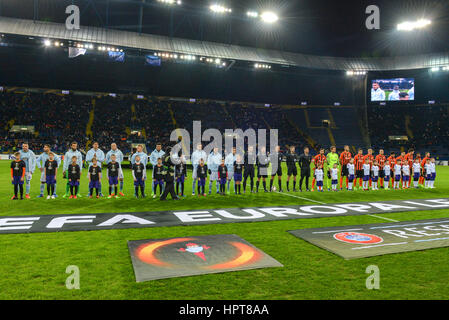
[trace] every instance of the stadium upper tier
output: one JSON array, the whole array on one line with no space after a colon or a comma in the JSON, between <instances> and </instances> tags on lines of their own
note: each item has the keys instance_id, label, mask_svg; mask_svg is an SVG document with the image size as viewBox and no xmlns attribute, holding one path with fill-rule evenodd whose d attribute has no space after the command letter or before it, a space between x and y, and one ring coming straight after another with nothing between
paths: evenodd
<instances>
[{"instance_id":1,"label":"stadium upper tier","mask_svg":"<svg viewBox=\"0 0 449 320\"><path fill-rule=\"evenodd\" d=\"M68 30L63 24L2 17L0 21L0 33L69 41L77 41L101 45L118 46L125 48L141 49L151 51L157 51L189 55L204 56L232 60L238 60L259 63L275 64L326 70L360 70L369 71L406 70L428 68L449 64L449 52L421 55L390 58L347 58L309 55L256 48L201 41L190 40L132 32L86 26L81 26L80 30Z\"/></svg>"},{"instance_id":2,"label":"stadium upper tier","mask_svg":"<svg viewBox=\"0 0 449 320\"><path fill-rule=\"evenodd\" d=\"M363 123L365 108L344 106L337 107L325 106L273 106L269 108L257 105L206 100L193 102L183 99L156 98L138 99L130 95L109 96L69 95L35 92L5 92L0 92L0 137L0 152L12 152L22 141L28 141L34 151L42 150L44 144L50 144L54 151L61 153L67 149L70 142L77 141L83 149L94 141L99 141L101 148L108 148L111 142L116 142L124 153L129 153L132 142L146 143L148 151L152 149L158 141L166 145L170 143L170 133L177 128L183 128L193 134L193 121L201 121L202 131L212 128L217 129L224 134L225 129L278 129L279 145L285 150L293 144L300 151L305 144L313 147L315 153L321 146L327 149L333 144L339 149L348 144L353 152L360 147L365 149L370 146L376 149L382 148L397 151L403 148L414 147L420 152L428 151L445 157L448 153L449 131L449 106L430 107L404 107L393 109L374 107L368 107L368 123ZM13 125L24 126L34 126L34 133L10 132ZM408 137L408 141L389 141L391 135Z\"/></svg>"}]
</instances>

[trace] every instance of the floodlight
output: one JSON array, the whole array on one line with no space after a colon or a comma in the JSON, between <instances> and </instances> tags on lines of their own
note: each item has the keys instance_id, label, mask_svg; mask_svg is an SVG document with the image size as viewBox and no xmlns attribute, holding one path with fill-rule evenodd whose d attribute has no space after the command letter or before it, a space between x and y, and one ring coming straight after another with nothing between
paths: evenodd
<instances>
[{"instance_id":1,"label":"floodlight","mask_svg":"<svg viewBox=\"0 0 449 320\"><path fill-rule=\"evenodd\" d=\"M262 21L268 23L275 23L280 18L273 12L267 11L262 13L261 16Z\"/></svg>"},{"instance_id":2,"label":"floodlight","mask_svg":"<svg viewBox=\"0 0 449 320\"><path fill-rule=\"evenodd\" d=\"M431 21L426 19L421 19L413 22L409 21L404 22L397 25L397 29L400 31L412 31L418 29L422 29L431 24Z\"/></svg>"}]
</instances>

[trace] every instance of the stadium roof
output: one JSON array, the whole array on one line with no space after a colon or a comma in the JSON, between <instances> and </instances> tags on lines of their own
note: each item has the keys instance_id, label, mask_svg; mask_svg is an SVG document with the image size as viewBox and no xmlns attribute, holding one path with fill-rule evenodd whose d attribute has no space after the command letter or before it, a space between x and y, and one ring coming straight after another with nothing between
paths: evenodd
<instances>
[{"instance_id":1,"label":"stadium roof","mask_svg":"<svg viewBox=\"0 0 449 320\"><path fill-rule=\"evenodd\" d=\"M80 30L67 30L64 24L2 17L0 21L0 33L45 38L86 42L96 44L115 46L153 51L161 51L234 60L294 66L298 67L328 70L362 70L373 71L419 69L445 65L449 65L449 52L411 56L370 58L353 58L318 56L233 45L210 42L167 37L158 35L142 34L132 32L87 26L82 26Z\"/></svg>"}]
</instances>

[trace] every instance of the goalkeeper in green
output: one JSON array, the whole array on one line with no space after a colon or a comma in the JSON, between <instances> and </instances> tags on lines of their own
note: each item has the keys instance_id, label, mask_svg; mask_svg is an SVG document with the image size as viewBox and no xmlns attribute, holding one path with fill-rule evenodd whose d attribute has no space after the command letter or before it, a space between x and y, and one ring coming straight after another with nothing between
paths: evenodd
<instances>
[{"instance_id":1,"label":"goalkeeper in green","mask_svg":"<svg viewBox=\"0 0 449 320\"><path fill-rule=\"evenodd\" d=\"M328 175L327 183L327 187L330 192L331 176L331 171L335 164L339 165L339 156L337 152L336 153L336 148L337 147L333 146L330 148L331 152L327 154L326 158L327 168L327 177Z\"/></svg>"}]
</instances>

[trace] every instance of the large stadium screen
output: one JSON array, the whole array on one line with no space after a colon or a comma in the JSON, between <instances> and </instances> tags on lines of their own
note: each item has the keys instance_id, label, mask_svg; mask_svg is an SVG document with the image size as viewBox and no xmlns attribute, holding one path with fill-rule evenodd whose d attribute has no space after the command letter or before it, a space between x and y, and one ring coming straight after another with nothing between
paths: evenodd
<instances>
[{"instance_id":1,"label":"large stadium screen","mask_svg":"<svg viewBox=\"0 0 449 320\"><path fill-rule=\"evenodd\" d=\"M414 86L415 80L412 78L396 78L392 79L382 79L372 80L371 95L371 102L384 101L403 101L414 100Z\"/></svg>"}]
</instances>

